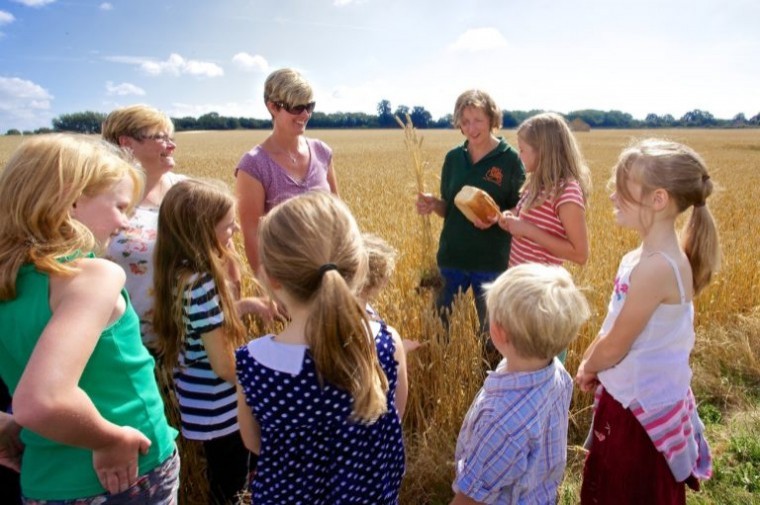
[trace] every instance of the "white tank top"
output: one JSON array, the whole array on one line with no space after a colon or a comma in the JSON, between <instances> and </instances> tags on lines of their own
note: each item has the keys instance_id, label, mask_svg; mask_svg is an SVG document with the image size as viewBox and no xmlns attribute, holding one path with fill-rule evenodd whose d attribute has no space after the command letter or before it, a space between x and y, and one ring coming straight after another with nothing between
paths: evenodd
<instances>
[{"instance_id":1,"label":"white tank top","mask_svg":"<svg viewBox=\"0 0 760 505\"><path fill-rule=\"evenodd\" d=\"M627 355L616 365L599 373L598 378L610 395L627 408L635 399L646 411L675 403L686 397L692 375L689 363L689 357L694 345L695 335L693 325L694 311L692 301L687 301L679 269L675 261L663 252L655 252L666 259L675 273L680 295L680 304L659 304L644 329L636 338ZM610 330L625 301L632 271L640 260L640 249L623 256L615 281L615 287L601 331L603 335Z\"/></svg>"}]
</instances>

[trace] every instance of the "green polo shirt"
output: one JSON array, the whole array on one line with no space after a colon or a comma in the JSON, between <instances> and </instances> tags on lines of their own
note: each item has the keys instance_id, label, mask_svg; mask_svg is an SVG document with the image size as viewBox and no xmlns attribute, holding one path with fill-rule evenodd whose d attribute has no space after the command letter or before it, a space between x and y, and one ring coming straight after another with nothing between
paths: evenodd
<instances>
[{"instance_id":1,"label":"green polo shirt","mask_svg":"<svg viewBox=\"0 0 760 505\"><path fill-rule=\"evenodd\" d=\"M102 416L116 425L134 427L152 441L148 454L139 456L138 463L140 476L157 467L173 453L176 431L168 424L164 414L164 406L154 376L154 361L141 341L138 318L130 302L126 290L121 291L128 305L123 316L103 331L83 371L79 385L88 395ZM93 468L92 451L82 448L64 445L45 438L27 429L22 429L21 438L25 446L21 469L21 485L23 495L28 498L46 500L60 500L88 497L105 493ZM0 302L0 374L13 393L41 334L52 315L49 304L49 274L41 272L30 263L20 267L16 282L17 298Z\"/></svg>"},{"instance_id":2,"label":"green polo shirt","mask_svg":"<svg viewBox=\"0 0 760 505\"><path fill-rule=\"evenodd\" d=\"M481 272L494 272L506 270L510 251L511 236L497 225L482 231L475 227L454 204L455 195L466 185L474 186L487 192L499 206L502 211L514 208L518 202L520 189L525 179L525 172L517 152L502 137L494 149L475 164L471 164L466 142L447 153L443 166L441 181L441 197L445 202L446 211L440 239L437 260L439 267Z\"/></svg>"}]
</instances>

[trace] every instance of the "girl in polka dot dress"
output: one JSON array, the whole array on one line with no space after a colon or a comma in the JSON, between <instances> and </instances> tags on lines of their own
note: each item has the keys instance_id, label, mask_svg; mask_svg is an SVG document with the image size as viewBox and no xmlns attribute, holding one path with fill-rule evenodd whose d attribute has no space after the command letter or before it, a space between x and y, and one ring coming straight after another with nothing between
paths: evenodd
<instances>
[{"instance_id":1,"label":"girl in polka dot dress","mask_svg":"<svg viewBox=\"0 0 760 505\"><path fill-rule=\"evenodd\" d=\"M397 399L406 398L406 373L401 340L386 331L372 335L365 309L354 294L363 286L367 270L367 255L355 221L343 202L325 192L311 192L284 202L262 219L259 232L261 275L279 302L283 303L292 318L281 333L258 338L237 350L238 414L242 436L248 448L259 455L256 474L251 485L252 501L256 505L279 504L396 504L404 467L404 451Z\"/></svg>"}]
</instances>

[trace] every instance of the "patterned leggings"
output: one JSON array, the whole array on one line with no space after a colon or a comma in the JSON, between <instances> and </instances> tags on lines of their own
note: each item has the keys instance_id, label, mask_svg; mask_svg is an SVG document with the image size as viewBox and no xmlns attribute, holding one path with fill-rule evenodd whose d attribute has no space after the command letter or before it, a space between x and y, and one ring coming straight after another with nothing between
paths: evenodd
<instances>
[{"instance_id":1,"label":"patterned leggings","mask_svg":"<svg viewBox=\"0 0 760 505\"><path fill-rule=\"evenodd\" d=\"M23 504L28 505L157 505L176 505L179 485L179 478L180 462L177 450L158 467L144 475L139 477L136 483L125 491L115 494L103 494L86 498L66 500L39 500L23 498Z\"/></svg>"}]
</instances>

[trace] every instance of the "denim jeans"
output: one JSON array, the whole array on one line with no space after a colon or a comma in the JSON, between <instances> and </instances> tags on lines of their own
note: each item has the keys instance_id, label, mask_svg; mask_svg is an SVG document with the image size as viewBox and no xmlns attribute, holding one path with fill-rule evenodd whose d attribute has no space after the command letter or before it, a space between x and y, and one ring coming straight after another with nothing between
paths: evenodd
<instances>
[{"instance_id":1,"label":"denim jeans","mask_svg":"<svg viewBox=\"0 0 760 505\"><path fill-rule=\"evenodd\" d=\"M479 323L479 330L481 335L488 333L488 320L483 285L494 281L502 272L476 272L450 268L440 268L440 272L444 281L444 285L438 295L436 302L436 308L441 315L445 326L448 328L448 314L456 296L465 293L471 287L473 291L473 295Z\"/></svg>"}]
</instances>

